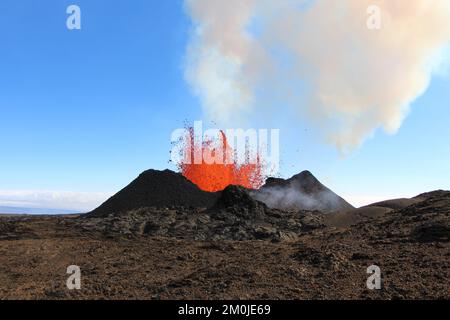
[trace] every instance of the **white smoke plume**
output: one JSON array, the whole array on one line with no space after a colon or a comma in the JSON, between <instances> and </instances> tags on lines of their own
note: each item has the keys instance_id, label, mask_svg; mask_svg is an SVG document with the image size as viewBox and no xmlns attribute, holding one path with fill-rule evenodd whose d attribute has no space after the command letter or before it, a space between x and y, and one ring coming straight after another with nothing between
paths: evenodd
<instances>
[{"instance_id":1,"label":"white smoke plume","mask_svg":"<svg viewBox=\"0 0 450 320\"><path fill-rule=\"evenodd\" d=\"M308 194L303 192L294 186L286 186L284 187L276 186L266 187L257 191L249 191L250 194L254 199L264 203L270 208L276 208L289 211L304 210L316 210L326 212L336 211L342 208L341 205L340 199L330 191L320 191L313 194Z\"/></svg>"},{"instance_id":2,"label":"white smoke plume","mask_svg":"<svg viewBox=\"0 0 450 320\"><path fill-rule=\"evenodd\" d=\"M278 101L273 110L279 113L279 105L291 105L301 115L307 115L318 127L323 129L327 139L342 151L350 150L356 147L379 126L389 133L396 133L407 114L411 103L427 90L432 75L442 64L450 39L450 0L226 0L185 0L187 10L195 26L187 53L186 78L201 100L206 113L216 121L235 121L255 114L258 110L259 93L289 87L295 94L286 93L284 101ZM380 7L381 29L372 30L367 27L369 16L367 10L372 4Z\"/></svg>"}]
</instances>

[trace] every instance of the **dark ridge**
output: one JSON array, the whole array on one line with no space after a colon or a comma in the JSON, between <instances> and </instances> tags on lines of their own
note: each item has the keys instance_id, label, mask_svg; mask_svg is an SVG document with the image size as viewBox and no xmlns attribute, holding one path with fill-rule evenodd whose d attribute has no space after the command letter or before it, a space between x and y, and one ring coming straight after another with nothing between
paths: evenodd
<instances>
[{"instance_id":1,"label":"dark ridge","mask_svg":"<svg viewBox=\"0 0 450 320\"><path fill-rule=\"evenodd\" d=\"M99 207L86 215L91 216L101 216L113 213L120 213L140 208L149 207L185 207L208 208L214 205L218 198L218 193L212 193L203 191L182 175L169 170L162 171L152 170L147 170L141 174L127 186L109 199Z\"/></svg>"},{"instance_id":2,"label":"dark ridge","mask_svg":"<svg viewBox=\"0 0 450 320\"><path fill-rule=\"evenodd\" d=\"M329 191L329 189L324 186L310 171L304 171L296 175L295 175L288 179L276 178L268 178L265 183L261 189L269 187L288 187L294 185L299 190L306 194L311 194L322 191Z\"/></svg>"},{"instance_id":3,"label":"dark ridge","mask_svg":"<svg viewBox=\"0 0 450 320\"><path fill-rule=\"evenodd\" d=\"M288 179L274 178L269 178L260 190L251 191L252 197L259 201L261 201L271 208L283 210L316 210L324 212L330 212L355 209L355 208L342 198L326 187L309 171L304 171Z\"/></svg>"},{"instance_id":4,"label":"dark ridge","mask_svg":"<svg viewBox=\"0 0 450 320\"><path fill-rule=\"evenodd\" d=\"M230 185L223 190L220 195L216 203L213 208L216 209L223 209L235 207L251 209L255 209L260 207L265 208L265 204L258 201L252 198L249 193L249 190L241 186Z\"/></svg>"},{"instance_id":5,"label":"dark ridge","mask_svg":"<svg viewBox=\"0 0 450 320\"><path fill-rule=\"evenodd\" d=\"M442 190L436 190L434 191L423 193L413 198L413 199L422 198L428 199L431 198L446 198L450 197L450 191Z\"/></svg>"},{"instance_id":6,"label":"dark ridge","mask_svg":"<svg viewBox=\"0 0 450 320\"><path fill-rule=\"evenodd\" d=\"M288 181L289 184L293 184L297 187L303 192L307 194L315 194L315 193L324 191L331 192L331 190L326 187L314 176L313 176L311 172L307 171L304 171L299 174L295 175L291 178Z\"/></svg>"}]
</instances>

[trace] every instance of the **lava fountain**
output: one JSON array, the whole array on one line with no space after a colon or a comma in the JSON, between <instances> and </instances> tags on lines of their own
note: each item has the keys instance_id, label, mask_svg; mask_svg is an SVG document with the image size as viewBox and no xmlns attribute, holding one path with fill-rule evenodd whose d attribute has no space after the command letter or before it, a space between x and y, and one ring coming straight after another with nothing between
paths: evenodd
<instances>
[{"instance_id":1,"label":"lava fountain","mask_svg":"<svg viewBox=\"0 0 450 320\"><path fill-rule=\"evenodd\" d=\"M192 127L187 130L188 136L183 142L182 150L185 156L189 161L181 161L176 164L181 173L188 179L194 183L201 189L205 191L214 192L222 190L231 185L237 185L252 189L257 189L261 187L264 182L264 165L260 155L257 152L255 161L250 161L248 153L245 154L245 163L238 163L235 149L230 146L226 134L221 130L218 139L208 139L199 143L195 141L194 134L194 130ZM201 155L201 161L191 161L195 156L196 151ZM205 161L205 158L214 159L231 159L231 161Z\"/></svg>"}]
</instances>

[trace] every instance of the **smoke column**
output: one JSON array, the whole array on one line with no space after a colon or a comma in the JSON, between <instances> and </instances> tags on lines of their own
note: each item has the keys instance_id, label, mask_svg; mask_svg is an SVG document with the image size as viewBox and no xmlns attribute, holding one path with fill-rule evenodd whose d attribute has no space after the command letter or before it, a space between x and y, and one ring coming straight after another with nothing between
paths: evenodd
<instances>
[{"instance_id":1,"label":"smoke column","mask_svg":"<svg viewBox=\"0 0 450 320\"><path fill-rule=\"evenodd\" d=\"M358 146L380 126L388 133L395 133L400 127L412 102L426 91L432 75L443 66L450 40L450 0L338 0L226 0L185 0L186 9L194 24L186 59L186 79L200 99L206 114L215 120L225 122L236 121L250 117L258 111L258 93L286 87L293 88L302 99L298 99L286 94L285 101L274 102L273 112L280 112L279 105L290 105L300 115L305 115L321 130L328 141L344 152ZM368 9L372 4L380 7L381 29L372 30L367 27ZM280 78L273 75L285 73L289 72Z\"/></svg>"}]
</instances>

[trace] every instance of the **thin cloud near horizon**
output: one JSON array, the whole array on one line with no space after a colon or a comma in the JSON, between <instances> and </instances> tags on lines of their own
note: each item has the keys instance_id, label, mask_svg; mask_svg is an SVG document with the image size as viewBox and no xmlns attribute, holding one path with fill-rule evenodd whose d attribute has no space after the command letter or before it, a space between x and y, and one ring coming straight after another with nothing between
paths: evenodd
<instances>
[{"instance_id":1,"label":"thin cloud near horizon","mask_svg":"<svg viewBox=\"0 0 450 320\"><path fill-rule=\"evenodd\" d=\"M58 191L16 190L12 191L4 190L0 190L0 207L40 209L60 210L78 212L88 212L96 208L114 194L113 192L106 193L104 192L78 192ZM408 198L416 195L360 195L362 194L355 195L343 194L343 198L354 206L359 207L385 200L397 198Z\"/></svg>"},{"instance_id":2,"label":"thin cloud near horizon","mask_svg":"<svg viewBox=\"0 0 450 320\"><path fill-rule=\"evenodd\" d=\"M98 192L81 192L59 191L20 190L0 190L0 206L9 207L31 208L40 209L55 209L77 211L89 211L98 206L110 197L114 193Z\"/></svg>"}]
</instances>

